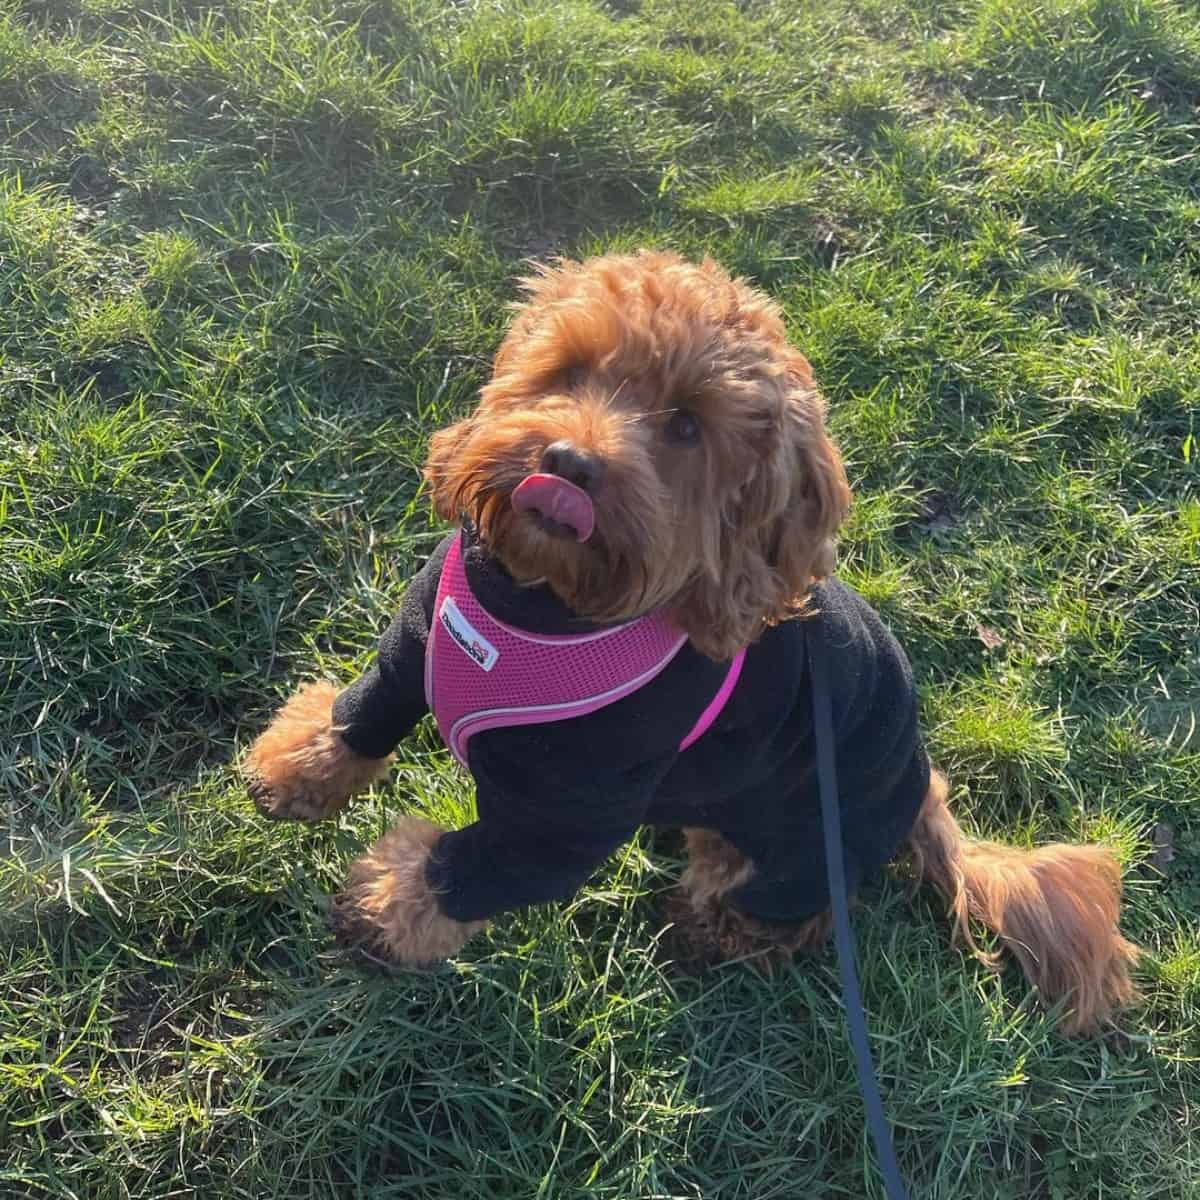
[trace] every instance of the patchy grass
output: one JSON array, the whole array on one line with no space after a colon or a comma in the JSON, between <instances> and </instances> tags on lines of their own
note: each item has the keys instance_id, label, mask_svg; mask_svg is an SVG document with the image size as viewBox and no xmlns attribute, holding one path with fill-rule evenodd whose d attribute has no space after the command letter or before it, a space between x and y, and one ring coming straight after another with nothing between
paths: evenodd
<instances>
[{"instance_id":1,"label":"patchy grass","mask_svg":"<svg viewBox=\"0 0 1200 1200\"><path fill-rule=\"evenodd\" d=\"M1110 842L1126 864L1129 932L1147 946L1142 1002L1107 1044L1062 1041L1010 973L996 978L949 947L937 905L885 880L858 918L870 1025L905 1172L917 1197L1195 1197L1200 1030L1200 616L1200 348L1200 25L1184 0L874 0L813 7L778 0L448 4L427 0L5 1L0 9L0 783L6 839L0 862L0 1192L9 1197L738 1197L875 1195L832 962L808 962L769 985L737 965L695 982L655 959L656 899L678 867L670 840L639 839L571 905L508 917L441 971L372 977L333 951L322 911L348 860L401 808L467 821L472 800L426 729L410 739L395 779L328 828L269 827L253 814L230 762L295 680L319 672L346 678L365 663L412 567L439 537L416 488L427 434L470 403L500 333L521 257L653 244L714 255L774 292L824 383L858 496L842 570L877 604L910 650L926 701L931 743L973 828L1018 843L1064 835Z\"/></svg>"}]
</instances>

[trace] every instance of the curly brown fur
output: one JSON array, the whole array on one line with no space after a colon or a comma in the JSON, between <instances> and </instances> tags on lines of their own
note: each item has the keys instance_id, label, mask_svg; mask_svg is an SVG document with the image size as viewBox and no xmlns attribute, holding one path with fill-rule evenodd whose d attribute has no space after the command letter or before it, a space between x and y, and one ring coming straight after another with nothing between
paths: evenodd
<instances>
[{"instance_id":1,"label":"curly brown fur","mask_svg":"<svg viewBox=\"0 0 1200 1200\"><path fill-rule=\"evenodd\" d=\"M680 879L680 888L696 907L705 907L748 881L754 873L753 863L722 835L712 830L697 828L684 828L684 833L688 863Z\"/></svg>"},{"instance_id":2,"label":"curly brown fur","mask_svg":"<svg viewBox=\"0 0 1200 1200\"><path fill-rule=\"evenodd\" d=\"M987 967L997 969L1001 957L980 951L970 931L970 921L976 920L997 933L1047 1005L1065 1007L1059 1027L1067 1037L1099 1033L1136 995L1129 971L1140 953L1117 929L1121 891L1120 870L1111 853L1099 846L1049 845L1030 851L965 838L949 809L947 780L936 771L908 845L918 877L933 884L948 899L956 936ZM690 829L686 832L689 861L677 890L669 896L664 916L674 925L667 947L682 965L695 968L730 958L746 958L767 971L799 950L821 949L832 930L828 912L796 925L766 924L738 912L726 899L728 893L750 879L754 865L722 836L710 830Z\"/></svg>"},{"instance_id":3,"label":"curly brown fur","mask_svg":"<svg viewBox=\"0 0 1200 1200\"><path fill-rule=\"evenodd\" d=\"M340 940L356 944L391 963L416 965L432 962L453 955L472 935L486 927L486 921L458 922L444 915L426 879L426 864L443 830L431 822L415 817L405 817L351 866L346 887L334 900L330 920Z\"/></svg>"},{"instance_id":4,"label":"curly brown fur","mask_svg":"<svg viewBox=\"0 0 1200 1200\"><path fill-rule=\"evenodd\" d=\"M289 698L248 752L243 766L249 792L260 810L270 818L314 821L331 816L344 808L351 798L386 773L391 759L367 759L354 753L336 731L332 721L332 707L339 690L327 680L304 685Z\"/></svg>"},{"instance_id":5,"label":"curly brown fur","mask_svg":"<svg viewBox=\"0 0 1200 1200\"><path fill-rule=\"evenodd\" d=\"M956 933L980 960L995 967L997 957L980 952L971 935L968 922L975 919L998 934L1003 945L1011 951L1046 1004L1066 1006L1060 1029L1069 1036L1098 1033L1136 994L1129 970L1140 953L1117 929L1121 892L1120 868L1111 853L1100 846L1047 845L1031 851L965 838L948 806L948 782L936 772L909 841L918 877L933 883L948 901Z\"/></svg>"},{"instance_id":6,"label":"curly brown fur","mask_svg":"<svg viewBox=\"0 0 1200 1200\"><path fill-rule=\"evenodd\" d=\"M662 917L672 926L665 945L672 957L687 969L700 970L716 962L737 959L748 959L757 969L770 976L776 965L789 962L796 953L822 949L832 929L828 912L802 922L766 923L741 912L729 903L727 894L748 880L754 873L754 865L725 838L710 829L684 829L689 860L678 887L667 896Z\"/></svg>"},{"instance_id":7,"label":"curly brown fur","mask_svg":"<svg viewBox=\"0 0 1200 1200\"><path fill-rule=\"evenodd\" d=\"M672 254L642 253L558 264L525 281L527 297L497 355L494 373L473 416L434 435L426 470L436 507L446 520L469 515L484 542L519 582L546 582L581 617L612 622L666 605L697 649L722 661L756 639L767 625L801 612L810 584L833 569L832 539L848 508L849 491L841 461L824 428L824 408L806 360L788 344L779 311L772 302L710 261L692 265ZM508 502L516 486L537 467L548 445L564 441L604 463L605 484L595 493L596 531L585 543L553 537ZM669 443L669 417L681 409L695 416L701 432L697 444L685 448Z\"/></svg>"},{"instance_id":8,"label":"curly brown fur","mask_svg":"<svg viewBox=\"0 0 1200 1200\"><path fill-rule=\"evenodd\" d=\"M545 583L580 617L610 622L665 608L699 651L725 661L776 622L805 614L810 585L833 570L833 539L848 510L849 491L840 458L825 429L824 406L805 358L789 345L779 311L770 300L711 261L691 264L670 253L640 253L553 264L524 281L525 293L474 415L434 435L425 472L438 513L447 520L471 519L483 544L521 584ZM936 776L911 838L920 873L948 896L957 931L970 942L970 918L995 929L1048 1003L1068 1005L1067 1032L1098 1029L1134 993L1128 970L1138 951L1116 930L1121 878L1113 857L1098 847L1049 846L1032 852L965 840L945 803L945 782ZM357 863L334 911L339 929L396 961L421 961L454 952L474 929L443 917L425 882L424 865L438 831L410 818ZM352 754L331 725L332 685L317 683L292 698L246 758L260 804L270 815L314 819L336 811L387 767ZM688 832L691 863L670 909L690 956L748 957L762 965L826 940L827 914L788 929L739 914L726 897L754 869L719 834ZM600 468L588 481L595 528L582 542L511 501L518 484L544 468L546 452L559 443ZM681 415L691 431L678 435Z\"/></svg>"}]
</instances>

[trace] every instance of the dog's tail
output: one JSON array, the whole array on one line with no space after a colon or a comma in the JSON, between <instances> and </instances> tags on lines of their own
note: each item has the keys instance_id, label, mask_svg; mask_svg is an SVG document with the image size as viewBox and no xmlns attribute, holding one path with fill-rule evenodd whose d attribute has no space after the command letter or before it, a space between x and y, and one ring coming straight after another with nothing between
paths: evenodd
<instances>
[{"instance_id":1,"label":"dog's tail","mask_svg":"<svg viewBox=\"0 0 1200 1200\"><path fill-rule=\"evenodd\" d=\"M1103 847L1050 844L1030 851L966 838L949 808L947 779L935 772L909 841L918 877L933 884L947 898L956 933L976 957L994 968L997 956L981 952L970 933L969 920L976 919L998 934L1003 945L1012 952L1046 1004L1066 1003L1060 1028L1067 1035L1093 1034L1135 996L1129 969L1139 955L1138 948L1122 936L1117 926L1121 893L1120 869L1113 855Z\"/></svg>"}]
</instances>

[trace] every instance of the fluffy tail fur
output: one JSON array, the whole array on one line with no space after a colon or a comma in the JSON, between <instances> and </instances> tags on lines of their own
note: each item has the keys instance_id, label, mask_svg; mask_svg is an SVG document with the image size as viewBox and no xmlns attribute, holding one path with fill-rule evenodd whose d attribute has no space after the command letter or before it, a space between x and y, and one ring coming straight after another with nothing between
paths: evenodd
<instances>
[{"instance_id":1,"label":"fluffy tail fur","mask_svg":"<svg viewBox=\"0 0 1200 1200\"><path fill-rule=\"evenodd\" d=\"M1133 1000L1134 988L1129 972L1140 951L1117 928L1121 891L1120 868L1111 853L1100 846L1047 845L1031 851L966 838L947 805L948 783L936 772L909 840L919 878L931 883L947 898L956 932L978 959L994 967L997 956L981 952L970 934L969 921L973 917L995 932L1014 955L1046 1004L1067 1003L1060 1029L1067 1035L1089 1035L1101 1029L1116 1011Z\"/></svg>"}]
</instances>

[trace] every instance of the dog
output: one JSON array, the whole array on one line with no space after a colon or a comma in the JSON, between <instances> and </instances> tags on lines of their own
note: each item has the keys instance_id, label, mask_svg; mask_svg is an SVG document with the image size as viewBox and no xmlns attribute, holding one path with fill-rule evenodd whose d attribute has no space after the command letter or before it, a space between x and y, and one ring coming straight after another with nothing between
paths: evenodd
<instances>
[{"instance_id":1,"label":"dog","mask_svg":"<svg viewBox=\"0 0 1200 1200\"><path fill-rule=\"evenodd\" d=\"M955 933L980 960L997 965L972 939L973 923L993 931L1048 1006L1061 1006L1064 1034L1098 1033L1135 994L1130 971L1139 951L1119 933L1120 869L1102 846L1051 844L1030 851L966 838L950 810L948 781L930 766L920 735L911 669L901 649L866 602L832 576L836 536L851 495L808 361L790 345L776 304L714 263L648 251L540 266L528 280L475 412L433 436L425 474L435 509L455 529L414 579L369 671L346 691L315 681L291 696L245 758L251 795L270 818L328 818L387 771L392 749L427 711L476 783L479 820L454 832L408 815L355 863L330 912L339 935L394 963L420 964L451 956L501 911L570 896L640 824L683 827L689 861L667 907L681 953L698 961L744 957L768 963L823 944L830 930L805 652L806 628L829 645L848 886L854 890L897 856L945 897Z\"/></svg>"}]
</instances>

